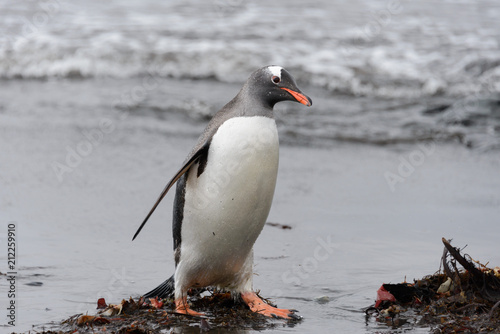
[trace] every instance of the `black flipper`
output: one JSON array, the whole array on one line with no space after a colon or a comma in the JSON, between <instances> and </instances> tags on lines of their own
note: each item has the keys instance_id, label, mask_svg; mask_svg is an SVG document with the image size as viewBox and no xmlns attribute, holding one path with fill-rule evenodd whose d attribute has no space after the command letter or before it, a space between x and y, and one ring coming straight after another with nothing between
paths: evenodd
<instances>
[{"instance_id":1,"label":"black flipper","mask_svg":"<svg viewBox=\"0 0 500 334\"><path fill-rule=\"evenodd\" d=\"M174 277L172 274L172 276L162 283L159 286L145 294L144 295L145 298L155 298L153 297L166 298L173 297L175 290L175 286Z\"/></svg>"},{"instance_id":2,"label":"black flipper","mask_svg":"<svg viewBox=\"0 0 500 334\"><path fill-rule=\"evenodd\" d=\"M201 157L206 156L208 151L209 143L206 143L193 154L187 161L184 165L169 182L164 189L148 214L134 235L132 240L134 240L140 232L146 223L161 201L165 196L170 188L185 174L191 167L195 162L199 161Z\"/></svg>"}]
</instances>

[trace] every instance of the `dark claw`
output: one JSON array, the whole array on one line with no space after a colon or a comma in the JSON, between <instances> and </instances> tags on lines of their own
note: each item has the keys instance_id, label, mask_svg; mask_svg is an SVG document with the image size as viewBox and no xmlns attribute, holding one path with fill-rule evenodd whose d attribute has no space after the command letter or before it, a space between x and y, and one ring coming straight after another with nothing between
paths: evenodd
<instances>
[{"instance_id":1,"label":"dark claw","mask_svg":"<svg viewBox=\"0 0 500 334\"><path fill-rule=\"evenodd\" d=\"M271 314L272 317L278 319L280 318L275 314Z\"/></svg>"},{"instance_id":2,"label":"dark claw","mask_svg":"<svg viewBox=\"0 0 500 334\"><path fill-rule=\"evenodd\" d=\"M292 319L297 320L301 320L302 318L302 317L294 313L291 313L287 315Z\"/></svg>"},{"instance_id":3,"label":"dark claw","mask_svg":"<svg viewBox=\"0 0 500 334\"><path fill-rule=\"evenodd\" d=\"M298 310L294 309L289 309L290 312L295 313L300 312Z\"/></svg>"}]
</instances>

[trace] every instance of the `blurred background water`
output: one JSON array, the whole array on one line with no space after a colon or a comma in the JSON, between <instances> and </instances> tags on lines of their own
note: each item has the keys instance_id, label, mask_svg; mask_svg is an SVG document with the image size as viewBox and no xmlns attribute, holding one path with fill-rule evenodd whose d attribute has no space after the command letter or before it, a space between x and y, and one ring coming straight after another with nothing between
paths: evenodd
<instances>
[{"instance_id":1,"label":"blurred background water","mask_svg":"<svg viewBox=\"0 0 500 334\"><path fill-rule=\"evenodd\" d=\"M300 88L313 99L312 109L288 102L276 105L276 115L282 147L279 180L270 220L294 226L287 232L267 226L256 244L256 287L281 306L298 308L307 320L295 328L283 328L282 332L317 332L327 329L347 333L388 331L385 325L365 320L362 309L374 302L376 289L384 282L423 277L438 269L441 237L454 237L459 247L469 243L472 257L498 265L500 197L500 4L496 1L455 0L409 1L388 0L324 1L243 1L239 0L187 1L62 1L0 1L0 222L17 221L19 233L19 331L58 321L77 312L94 312L96 299L105 296L110 303L146 292L173 271L170 225L172 193L136 242L130 243L131 236L171 174L177 169L210 117L235 95L252 70L271 64L283 65L296 79ZM304 269L322 238L331 238L335 253L312 269ZM303 278L298 285L285 282L281 274L290 271ZM403 179L391 185L386 173L390 173ZM7 256L0 252L1 273ZM412 327L413 332L428 332L428 328ZM1 227L0 242L5 240L6 228ZM0 280L0 294L8 283ZM42 286L25 284L40 281Z\"/></svg>"},{"instance_id":2,"label":"blurred background water","mask_svg":"<svg viewBox=\"0 0 500 334\"><path fill-rule=\"evenodd\" d=\"M426 139L451 140L465 145L486 149L498 147L500 127L499 91L500 87L500 21L500 4L494 1L427 1L423 2L370 0L342 1L314 1L306 4L301 1L248 2L237 0L190 1L76 1L49 0L45 1L2 1L0 33L0 77L2 81L21 80L86 80L99 87L101 78L129 79L143 77L203 80L212 86L218 83L242 83L253 70L268 64L281 64L291 71L301 85L314 87L321 91L312 93L325 99L315 105L315 112L305 117L287 113L279 119L286 141L311 142L353 141L380 144L416 141ZM182 104L152 82L123 98L119 105L135 112L150 110L160 113L182 112L193 117L212 114L224 101L205 100L190 90ZM85 97L88 108L100 108L92 98ZM50 109L61 107L62 100L52 100ZM116 103L116 95L109 98Z\"/></svg>"}]
</instances>

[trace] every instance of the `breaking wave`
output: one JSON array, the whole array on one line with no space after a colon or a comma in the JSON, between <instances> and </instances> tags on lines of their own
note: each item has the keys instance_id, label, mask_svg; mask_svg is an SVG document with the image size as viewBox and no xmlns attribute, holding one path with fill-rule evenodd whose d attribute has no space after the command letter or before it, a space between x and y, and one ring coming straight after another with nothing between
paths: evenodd
<instances>
[{"instance_id":1,"label":"breaking wave","mask_svg":"<svg viewBox=\"0 0 500 334\"><path fill-rule=\"evenodd\" d=\"M164 4L135 2L112 11L97 2L87 6L51 1L42 8L32 4L16 4L2 9L7 18L0 36L0 78L5 79L123 77L149 75L189 79L209 79L224 82L243 82L253 70L268 64L280 64L290 69L300 82L325 88L331 92L351 95L393 98L443 95L462 96L500 91L500 44L497 34L500 24L493 8L481 7L473 1L464 1L456 7L453 18L440 16L439 8L427 18L417 18L411 3L395 10L382 1L366 2L368 16L353 16L354 6L323 1L322 6L301 11L300 24L297 24L296 4L281 4L282 18L278 23L272 13L275 8L236 1L217 1L206 4L200 2L196 15L180 1ZM478 22L486 22L488 28L478 29Z\"/></svg>"}]
</instances>

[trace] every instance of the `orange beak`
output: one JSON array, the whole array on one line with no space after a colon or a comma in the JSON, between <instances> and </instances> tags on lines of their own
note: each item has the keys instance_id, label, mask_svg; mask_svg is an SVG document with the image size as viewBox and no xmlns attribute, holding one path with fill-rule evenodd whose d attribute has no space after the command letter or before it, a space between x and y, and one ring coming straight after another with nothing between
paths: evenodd
<instances>
[{"instance_id":1,"label":"orange beak","mask_svg":"<svg viewBox=\"0 0 500 334\"><path fill-rule=\"evenodd\" d=\"M303 94L292 90L287 88L281 87L281 88L289 93L299 102L307 106L311 106L312 105L312 101L308 97Z\"/></svg>"}]
</instances>

